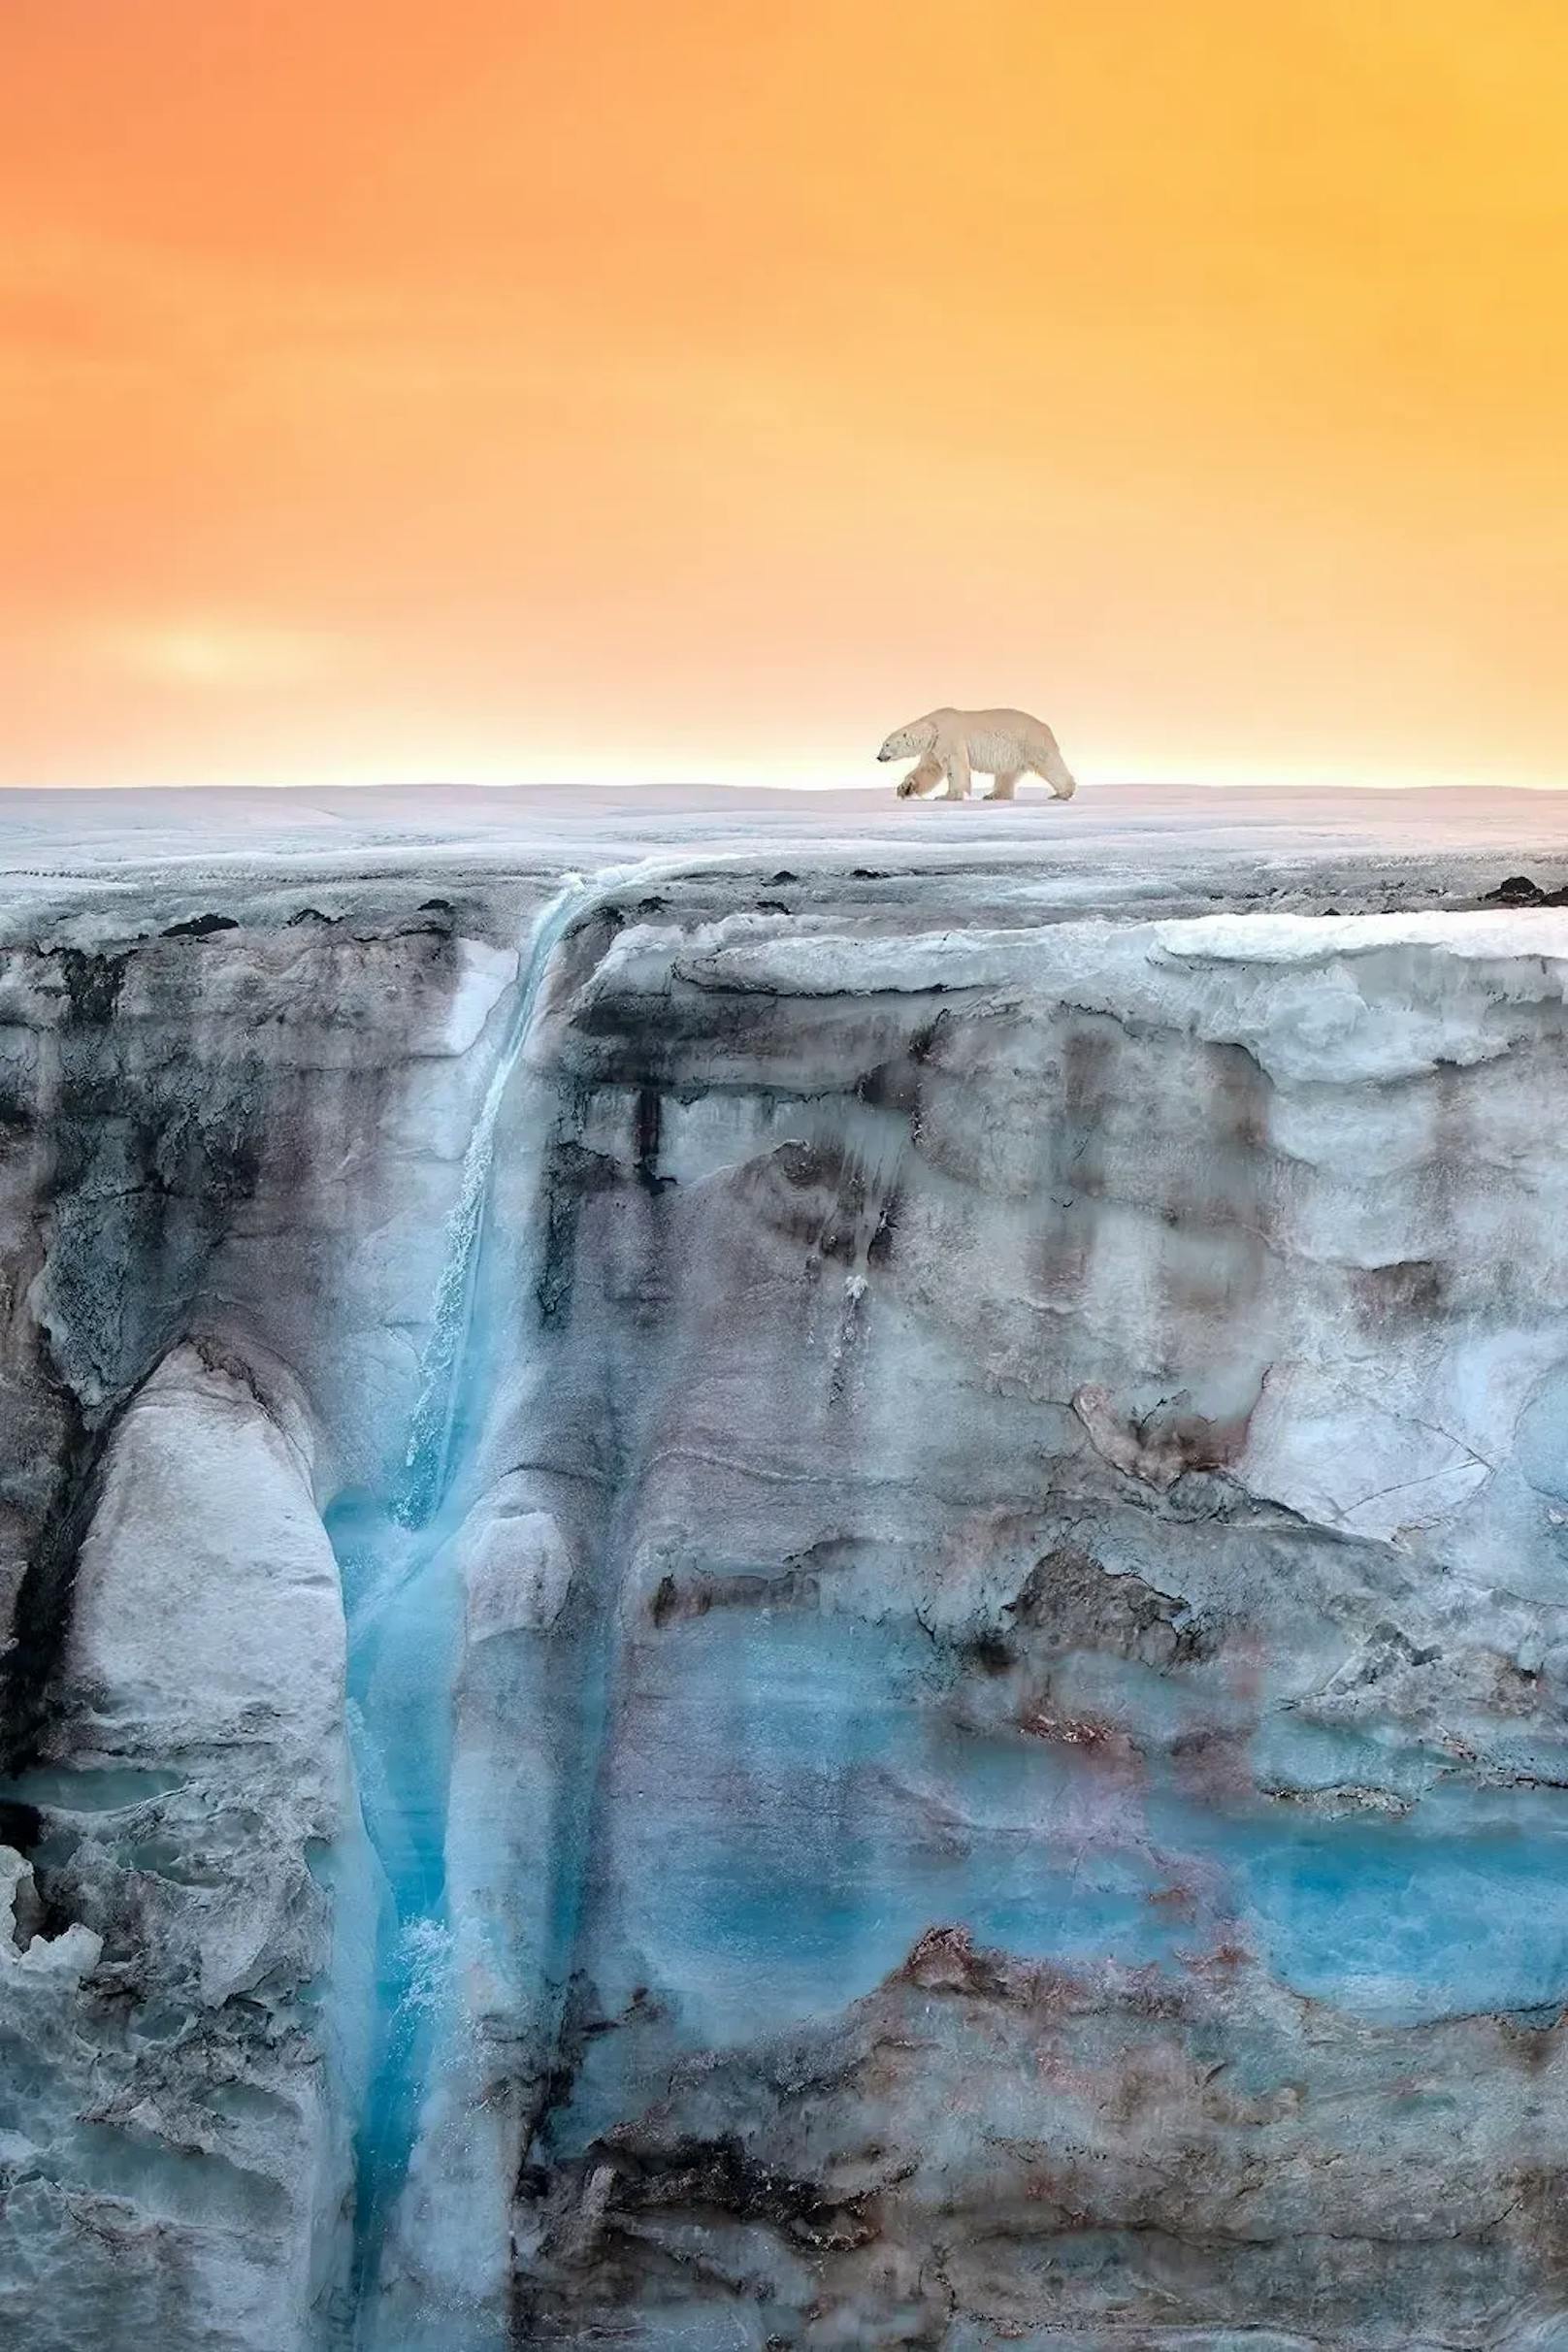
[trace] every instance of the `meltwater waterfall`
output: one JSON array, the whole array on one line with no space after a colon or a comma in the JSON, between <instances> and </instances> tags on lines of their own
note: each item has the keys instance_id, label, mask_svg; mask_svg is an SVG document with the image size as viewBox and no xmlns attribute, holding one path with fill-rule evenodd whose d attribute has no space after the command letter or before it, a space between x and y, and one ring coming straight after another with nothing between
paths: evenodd
<instances>
[{"instance_id":1,"label":"meltwater waterfall","mask_svg":"<svg viewBox=\"0 0 1568 2352\"><path fill-rule=\"evenodd\" d=\"M458 1199L448 1222L445 1252L434 1305L431 1332L421 1365L421 1386L408 1439L404 1484L393 1507L400 1523L415 1530L430 1524L449 1486L460 1401L461 1378L473 1324L475 1285L489 1195L498 1118L556 947L593 894L589 883L573 874L547 904L537 921L507 1030L465 1154Z\"/></svg>"},{"instance_id":2,"label":"meltwater waterfall","mask_svg":"<svg viewBox=\"0 0 1568 2352\"><path fill-rule=\"evenodd\" d=\"M356 2138L351 2343L365 2352L405 2352L407 2336L382 2307L387 2248L430 2086L432 2059L450 2004L453 1939L447 1912L445 1857L454 1681L461 1642L461 1594L449 1556L453 1478L481 1399L475 1366L475 1313L500 1116L558 945L603 889L624 878L617 871L590 881L572 874L535 922L507 1025L464 1155L457 1199L451 1213L401 1476L388 1495L346 1497L328 1518L342 1575L347 1626L349 1722L364 1825L381 1878L376 1942L376 2010L368 2080ZM444 2316L432 2338L457 2352L488 2352L484 2337L455 2334Z\"/></svg>"}]
</instances>

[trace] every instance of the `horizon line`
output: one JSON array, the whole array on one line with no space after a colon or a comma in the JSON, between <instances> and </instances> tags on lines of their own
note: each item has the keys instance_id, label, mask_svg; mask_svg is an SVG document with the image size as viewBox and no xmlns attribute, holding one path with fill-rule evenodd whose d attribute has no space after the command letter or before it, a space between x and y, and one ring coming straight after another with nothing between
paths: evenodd
<instances>
[{"instance_id":1,"label":"horizon line","mask_svg":"<svg viewBox=\"0 0 1568 2352\"><path fill-rule=\"evenodd\" d=\"M484 797L538 793L765 795L781 798L843 797L881 802L898 798L887 784L694 776L679 778L562 776L551 777L488 778L453 776L350 778L60 782L56 783L0 782L0 802L15 797L208 795L462 794ZM1334 780L1308 775L1290 778L1120 777L1098 780L1080 776L1080 787L1092 796L1138 794L1280 795L1349 799L1372 794L1400 796L1434 795L1471 800L1501 795L1538 799L1568 792L1568 778L1545 783L1428 777ZM1026 787L1019 799L1048 805L1055 796ZM979 790L970 797L976 804L990 797ZM942 805L939 797L916 805Z\"/></svg>"}]
</instances>

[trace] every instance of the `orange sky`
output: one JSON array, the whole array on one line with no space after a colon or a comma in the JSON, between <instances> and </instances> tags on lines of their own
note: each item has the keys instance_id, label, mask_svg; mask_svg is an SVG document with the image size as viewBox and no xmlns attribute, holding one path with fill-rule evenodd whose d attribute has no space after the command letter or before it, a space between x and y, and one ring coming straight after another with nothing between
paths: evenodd
<instances>
[{"instance_id":1,"label":"orange sky","mask_svg":"<svg viewBox=\"0 0 1568 2352\"><path fill-rule=\"evenodd\" d=\"M879 781L867 758L887 728L935 702L1021 702L1049 715L1085 776L1568 783L1568 11L1556 0L0 0L0 783L651 776Z\"/></svg>"}]
</instances>

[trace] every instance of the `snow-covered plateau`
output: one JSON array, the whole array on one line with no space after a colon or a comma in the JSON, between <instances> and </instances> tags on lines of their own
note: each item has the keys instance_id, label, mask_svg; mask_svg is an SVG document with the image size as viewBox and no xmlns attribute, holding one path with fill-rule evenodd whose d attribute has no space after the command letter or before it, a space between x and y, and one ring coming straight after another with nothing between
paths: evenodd
<instances>
[{"instance_id":1,"label":"snow-covered plateau","mask_svg":"<svg viewBox=\"0 0 1568 2352\"><path fill-rule=\"evenodd\" d=\"M545 795L473 802L0 803L0 2342L11 2352L780 2352L924 2346L934 2352L1566 2352L1568 2334L1568 923L1563 809L1085 794L1069 808Z\"/></svg>"}]
</instances>

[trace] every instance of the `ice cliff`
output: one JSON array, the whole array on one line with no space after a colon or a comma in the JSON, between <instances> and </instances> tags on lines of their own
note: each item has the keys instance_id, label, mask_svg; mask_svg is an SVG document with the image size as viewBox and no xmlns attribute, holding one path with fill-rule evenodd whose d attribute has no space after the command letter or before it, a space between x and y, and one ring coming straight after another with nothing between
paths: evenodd
<instances>
[{"instance_id":1,"label":"ice cliff","mask_svg":"<svg viewBox=\"0 0 1568 2352\"><path fill-rule=\"evenodd\" d=\"M615 2343L647 2351L1347 2346L1369 2352L1568 2346L1568 911L1486 902L1506 864L1429 889L1349 865L1245 898L1236 874L1093 877L977 852L868 866L823 848L581 869L485 853L419 876L401 855L356 872L227 866L15 888L0 914L0 1604L5 1625L0 1882L0 2342L18 2352L485 2352Z\"/></svg>"}]
</instances>

